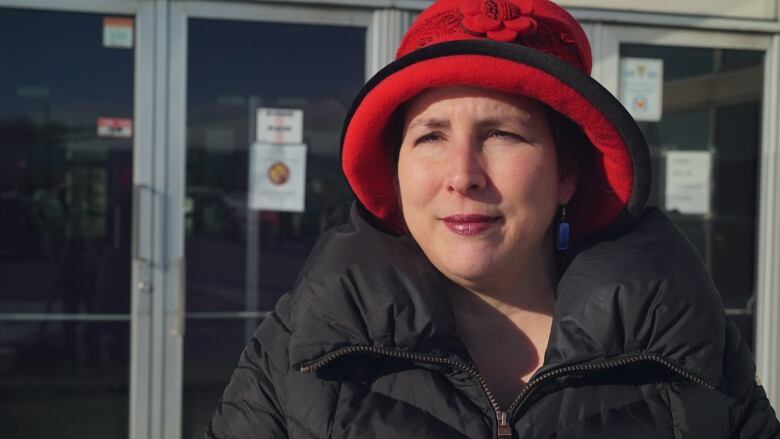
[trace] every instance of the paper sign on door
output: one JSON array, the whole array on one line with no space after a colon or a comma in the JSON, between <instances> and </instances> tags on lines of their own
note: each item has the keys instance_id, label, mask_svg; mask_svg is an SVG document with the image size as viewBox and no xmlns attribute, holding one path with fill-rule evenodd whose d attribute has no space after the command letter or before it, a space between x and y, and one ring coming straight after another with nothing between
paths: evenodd
<instances>
[{"instance_id":1,"label":"paper sign on door","mask_svg":"<svg viewBox=\"0 0 780 439\"><path fill-rule=\"evenodd\" d=\"M249 205L250 209L295 212L303 212L305 208L306 158L307 148L305 144L291 145L284 145L264 143L256 143L251 147L250 158L250 176Z\"/></svg>"},{"instance_id":2,"label":"paper sign on door","mask_svg":"<svg viewBox=\"0 0 780 439\"><path fill-rule=\"evenodd\" d=\"M635 120L656 122L661 120L662 114L663 96L663 60L659 59L629 58L623 58L621 62L620 89L620 101L628 110Z\"/></svg>"},{"instance_id":3,"label":"paper sign on door","mask_svg":"<svg viewBox=\"0 0 780 439\"><path fill-rule=\"evenodd\" d=\"M685 214L709 214L711 210L711 191L712 155L711 151L666 151L666 170L665 207L667 211L675 210Z\"/></svg>"},{"instance_id":4,"label":"paper sign on door","mask_svg":"<svg viewBox=\"0 0 780 439\"><path fill-rule=\"evenodd\" d=\"M256 142L279 144L301 144L303 140L302 138L303 128L303 110L297 109L265 108L257 108Z\"/></svg>"}]
</instances>

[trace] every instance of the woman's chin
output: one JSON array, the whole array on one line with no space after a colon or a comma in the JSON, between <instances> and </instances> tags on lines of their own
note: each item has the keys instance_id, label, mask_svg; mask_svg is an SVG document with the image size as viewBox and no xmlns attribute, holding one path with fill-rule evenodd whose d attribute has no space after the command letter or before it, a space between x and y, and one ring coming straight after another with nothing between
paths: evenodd
<instances>
[{"instance_id":1,"label":"woman's chin","mask_svg":"<svg viewBox=\"0 0 780 439\"><path fill-rule=\"evenodd\" d=\"M447 277L459 284L475 284L500 272L502 268L510 265L507 250L501 242L500 235L487 237L480 239L444 239L434 242L434 246L428 248L422 247L423 251L431 262Z\"/></svg>"},{"instance_id":2,"label":"woman's chin","mask_svg":"<svg viewBox=\"0 0 780 439\"><path fill-rule=\"evenodd\" d=\"M467 286L477 284L489 277L496 274L498 266L495 259L486 255L483 257L476 257L473 254L466 257L458 258L454 255L448 257L436 264L441 272L450 279L463 286Z\"/></svg>"}]
</instances>

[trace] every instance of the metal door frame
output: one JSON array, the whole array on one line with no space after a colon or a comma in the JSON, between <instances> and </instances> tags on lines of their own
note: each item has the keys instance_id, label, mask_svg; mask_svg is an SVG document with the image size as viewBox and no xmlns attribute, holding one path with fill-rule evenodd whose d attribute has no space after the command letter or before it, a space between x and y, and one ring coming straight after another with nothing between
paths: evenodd
<instances>
[{"instance_id":1,"label":"metal door frame","mask_svg":"<svg viewBox=\"0 0 780 439\"><path fill-rule=\"evenodd\" d=\"M367 78L392 59L394 49L422 4L410 1L385 2L333 0L314 6L293 1L282 3L240 3L158 0L0 0L0 7L130 15L135 15L134 168L134 210L131 327L129 438L175 439L181 437L183 337L185 333L184 280L184 214L186 183L186 121L187 25L189 18L199 18L355 26L367 28L366 69ZM780 108L780 35L775 33L778 23L756 25L752 33L604 24L598 21L602 13L571 9L579 19L594 21L583 23L592 42L594 58L594 77L615 94L618 85L619 43L626 42L666 45L763 50L766 54L765 63L757 245L757 266L756 353L758 369L771 401L780 402L780 346L772 339L780 332L780 243ZM753 22L725 20L739 28ZM681 18L680 26L695 26ZM638 14L642 17L658 15Z\"/></svg>"},{"instance_id":2,"label":"metal door frame","mask_svg":"<svg viewBox=\"0 0 780 439\"><path fill-rule=\"evenodd\" d=\"M653 45L759 50L765 53L762 105L762 127L759 157L758 215L756 268L755 351L757 370L770 399L776 404L780 401L780 346L776 341L776 335L780 333L780 276L777 269L780 265L780 209L780 156L778 144L780 140L780 112L777 107L780 102L780 38L779 34L732 32L715 30L671 28L605 24L596 22L589 25L594 58L594 77L616 96L618 91L619 77L619 49L621 43L633 43Z\"/></svg>"},{"instance_id":3,"label":"metal door frame","mask_svg":"<svg viewBox=\"0 0 780 439\"><path fill-rule=\"evenodd\" d=\"M133 212L131 285L128 285L128 292L131 296L130 320L130 331L128 433L129 437L145 437L143 425L147 422L151 382L150 361L152 357L151 346L151 298L156 292L149 280L152 272L160 269L158 256L154 253L155 238L155 212L159 212L159 202L157 181L148 164L155 162L161 148L157 147L155 134L156 126L155 89L160 86L155 82L155 63L153 47L159 38L154 25L156 18L158 3L154 1L132 0L0 0L0 7L47 11L102 14L130 15L134 17L135 28L134 65L134 104L133 115L134 125L133 148Z\"/></svg>"},{"instance_id":4,"label":"metal door frame","mask_svg":"<svg viewBox=\"0 0 780 439\"><path fill-rule=\"evenodd\" d=\"M163 330L154 333L155 352L160 351L164 357L159 385L163 394L157 396L166 412L153 422L154 427L147 437L153 439L180 439L182 432L183 362L183 349L186 326L185 285L185 259L186 139L188 24L190 18L205 19L362 27L366 29L366 72L370 74L386 63L386 51L382 52L378 49L395 34L400 41L400 26L404 23L396 15L401 11L386 12L362 8L346 7L333 8L326 5L310 5L287 3L238 3L199 1L176 1L169 4L170 44L166 49L168 56L167 108L166 163L160 170L165 178L165 197L168 201L164 220L166 225L165 253L171 269L161 275L160 283L165 284L165 293L159 296L156 304L162 311Z\"/></svg>"}]
</instances>

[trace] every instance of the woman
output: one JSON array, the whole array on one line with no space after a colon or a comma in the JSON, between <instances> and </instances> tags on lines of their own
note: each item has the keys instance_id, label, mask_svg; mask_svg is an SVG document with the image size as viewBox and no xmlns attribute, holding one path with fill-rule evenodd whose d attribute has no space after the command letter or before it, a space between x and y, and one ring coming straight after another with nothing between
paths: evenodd
<instances>
[{"instance_id":1,"label":"woman","mask_svg":"<svg viewBox=\"0 0 780 439\"><path fill-rule=\"evenodd\" d=\"M694 249L658 209L644 210L650 183L648 150L636 125L616 100L589 77L591 62L587 40L579 24L561 8L545 0L439 0L420 15L403 40L396 60L374 77L358 96L346 123L342 143L342 167L358 201L349 224L326 233L316 245L291 294L284 296L246 349L208 429L206 437L232 439L256 437L356 437L680 438L779 437L780 426L755 375L753 360L735 328L726 322L720 298Z\"/></svg>"}]
</instances>

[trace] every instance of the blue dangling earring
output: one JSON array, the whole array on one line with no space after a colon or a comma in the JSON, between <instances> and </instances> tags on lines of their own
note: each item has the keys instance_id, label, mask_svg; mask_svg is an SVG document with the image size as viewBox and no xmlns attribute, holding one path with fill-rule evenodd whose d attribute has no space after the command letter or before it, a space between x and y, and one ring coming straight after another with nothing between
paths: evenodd
<instances>
[{"instance_id":1,"label":"blue dangling earring","mask_svg":"<svg viewBox=\"0 0 780 439\"><path fill-rule=\"evenodd\" d=\"M562 205L560 218L558 222L556 240L556 249L559 251L565 251L569 249L570 237L570 225L567 219L566 214L566 205Z\"/></svg>"}]
</instances>

